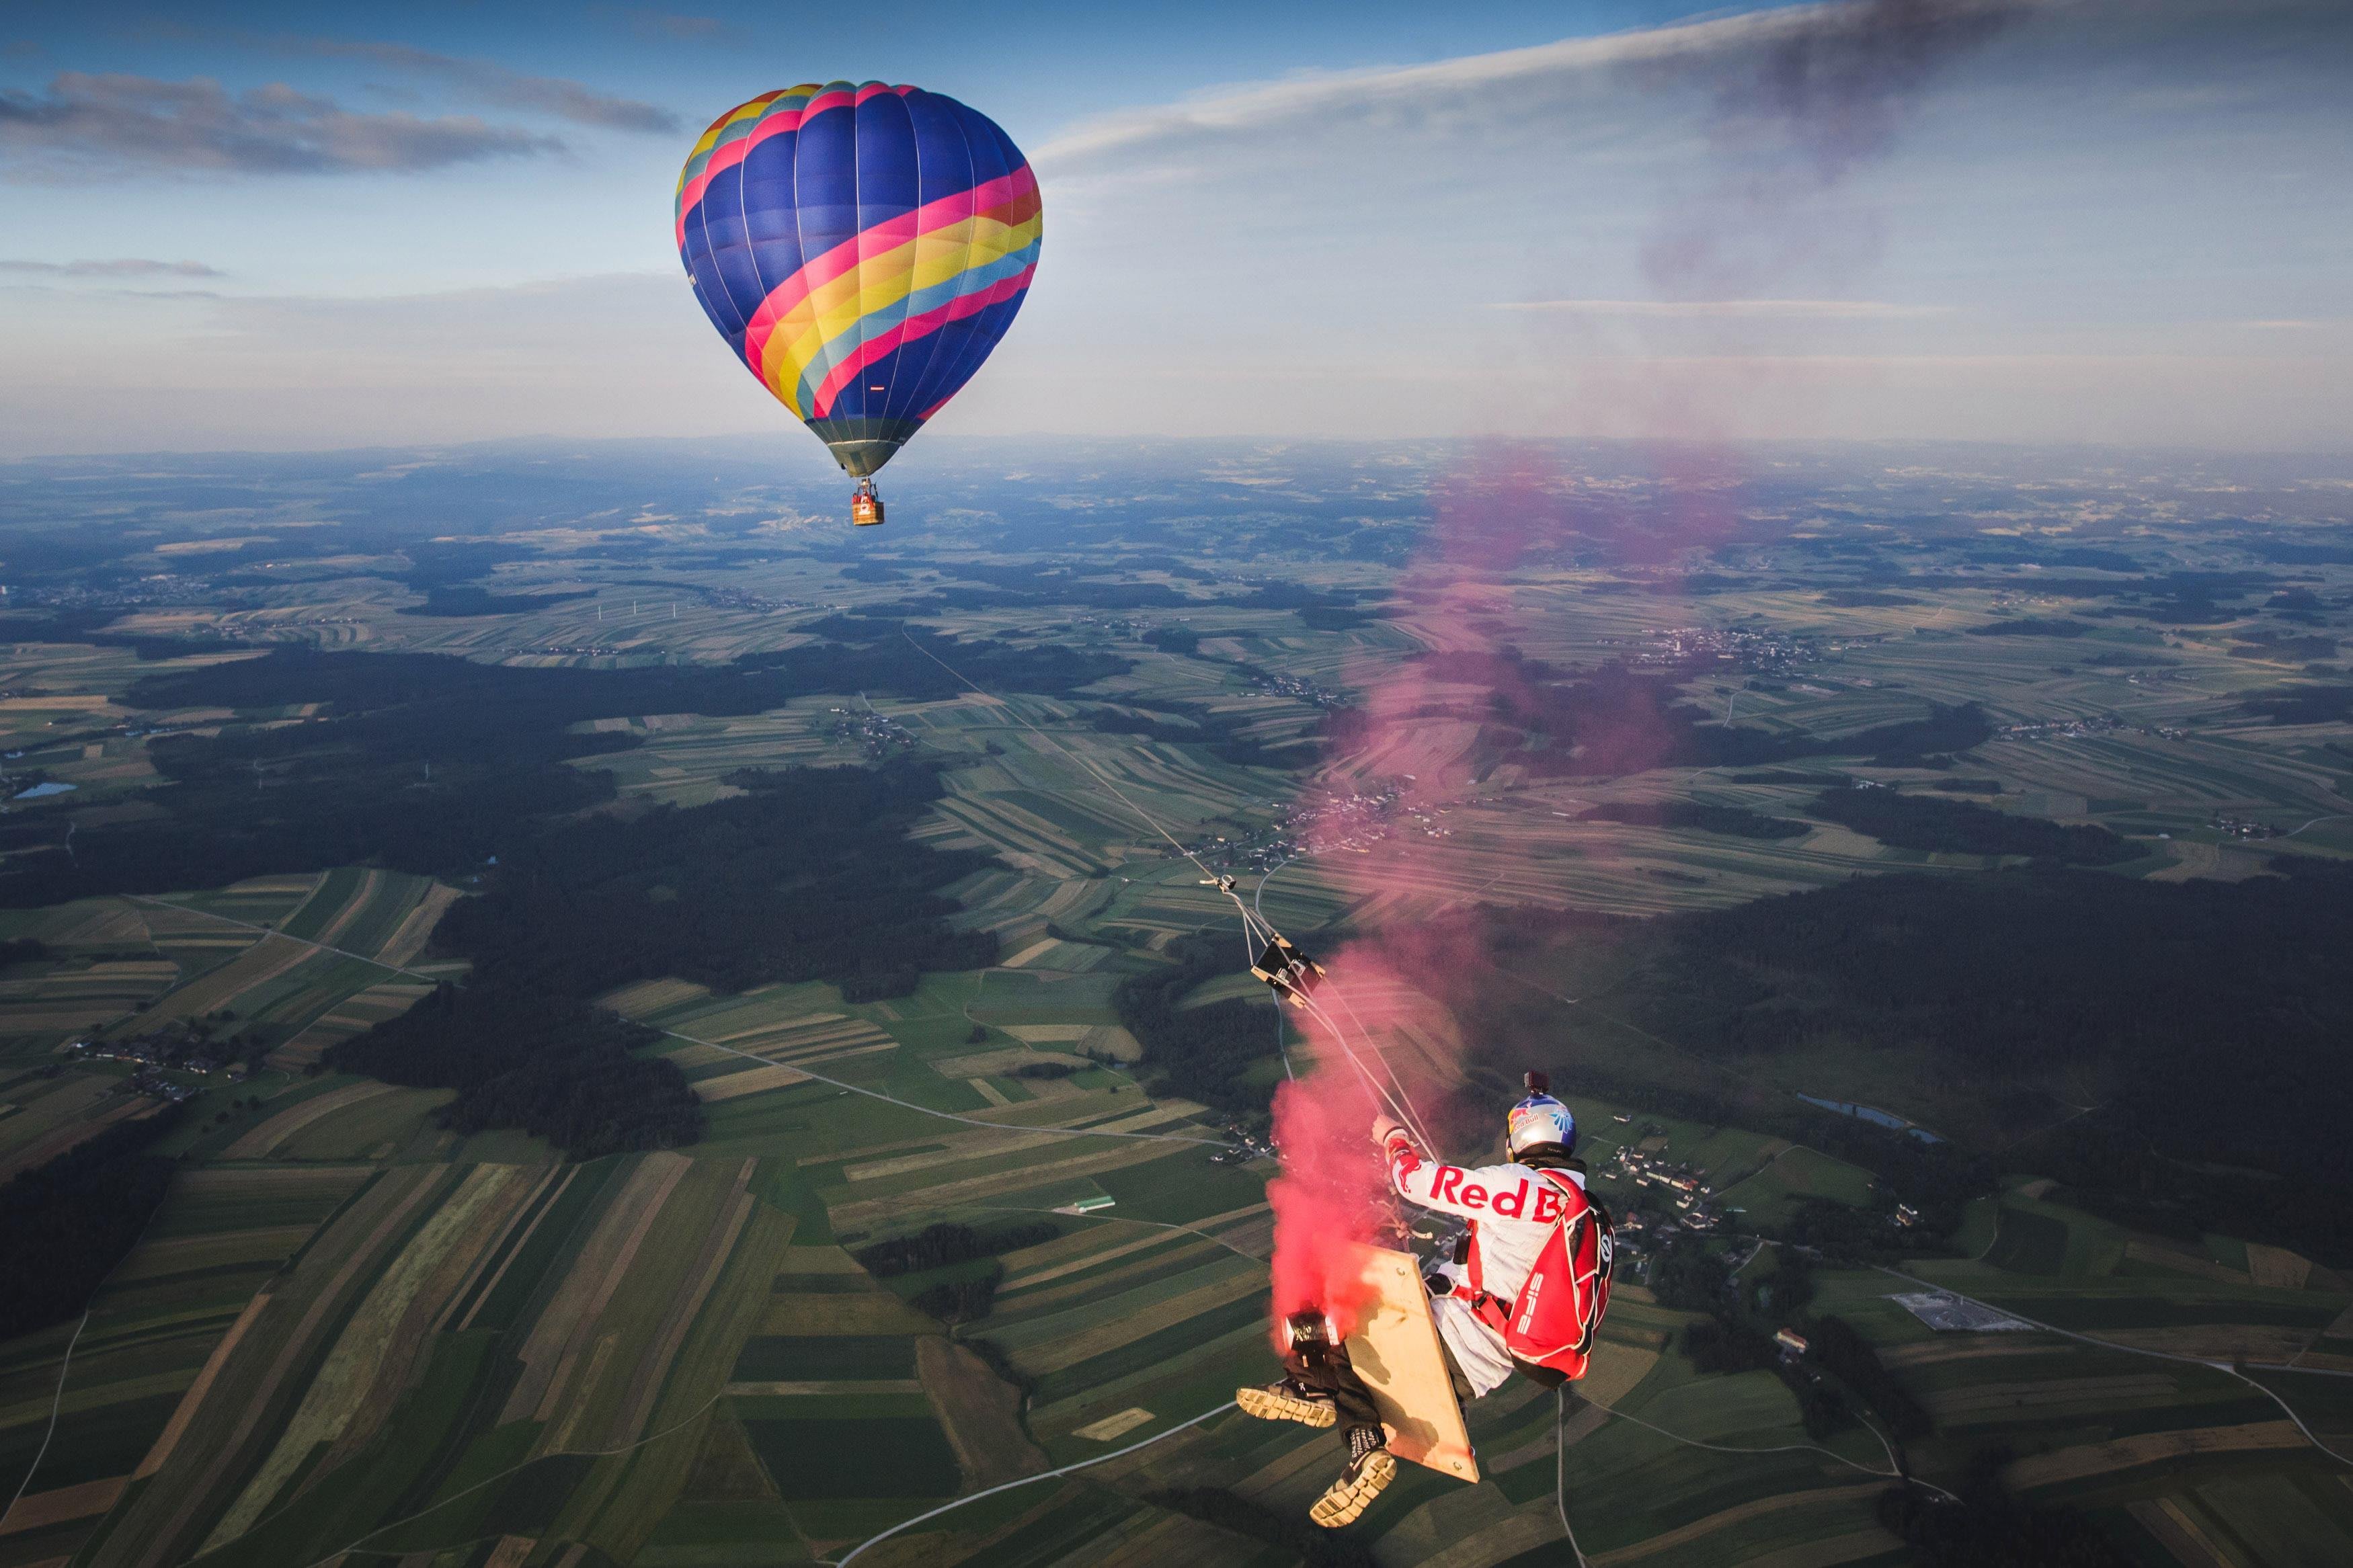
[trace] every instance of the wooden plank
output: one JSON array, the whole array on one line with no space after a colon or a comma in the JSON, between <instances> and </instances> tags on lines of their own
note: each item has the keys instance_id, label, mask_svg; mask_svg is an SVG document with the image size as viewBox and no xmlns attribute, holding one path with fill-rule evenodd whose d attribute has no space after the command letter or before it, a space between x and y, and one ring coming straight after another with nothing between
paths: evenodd
<instances>
[{"instance_id":1,"label":"wooden plank","mask_svg":"<svg viewBox=\"0 0 2353 1568\"><path fill-rule=\"evenodd\" d=\"M1389 1450L1398 1457L1469 1482L1478 1482L1480 1474L1461 1411L1454 1394L1416 1258L1408 1253L1359 1245L1364 1280L1376 1295L1346 1344L1351 1363L1370 1390L1388 1430Z\"/></svg>"}]
</instances>

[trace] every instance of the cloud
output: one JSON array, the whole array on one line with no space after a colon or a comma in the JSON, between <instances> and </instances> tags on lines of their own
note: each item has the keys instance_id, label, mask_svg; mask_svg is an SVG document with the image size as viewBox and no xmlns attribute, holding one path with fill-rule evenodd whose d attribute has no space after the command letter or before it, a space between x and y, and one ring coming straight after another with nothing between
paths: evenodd
<instances>
[{"instance_id":1,"label":"cloud","mask_svg":"<svg viewBox=\"0 0 2353 1568\"><path fill-rule=\"evenodd\" d=\"M1795 7L1774 35L1715 64L1708 74L1714 103L1708 131L1714 178L1669 209L1643 249L1646 272L1665 292L1702 296L1760 284L1797 270L1849 269L1878 250L1876 226L1866 215L1842 210L1825 199L1860 169L1888 156L1936 78L2025 16L2025 0L1843 0L1838 4Z\"/></svg>"},{"instance_id":2,"label":"cloud","mask_svg":"<svg viewBox=\"0 0 2353 1568\"><path fill-rule=\"evenodd\" d=\"M131 75L63 72L42 92L0 89L0 161L17 177L60 179L88 174L121 178L159 171L283 174L361 172L416 173L494 158L554 154L566 150L559 140L469 116L357 112L280 82L234 94L208 78L177 82Z\"/></svg>"},{"instance_id":3,"label":"cloud","mask_svg":"<svg viewBox=\"0 0 2353 1568\"><path fill-rule=\"evenodd\" d=\"M1463 57L1418 66L1320 74L1220 89L1181 102L1100 117L1079 124L1039 149L1036 163L1072 170L1098 162L1142 160L1188 144L1251 137L1299 121L1372 122L1387 129L1522 125L1568 101L1599 73L1678 83L1707 77L1727 109L1804 110L1831 98L1850 99L1919 47L1911 35L1878 17L1886 9L2008 14L2006 0L1832 0L1647 29ZM1867 39L1853 49L1832 49L1825 39Z\"/></svg>"},{"instance_id":4,"label":"cloud","mask_svg":"<svg viewBox=\"0 0 2353 1568\"><path fill-rule=\"evenodd\" d=\"M0 259L0 273L28 274L52 277L115 279L161 277L211 278L225 276L215 267L191 260L169 261L143 258L77 259L62 262L20 259Z\"/></svg>"},{"instance_id":5,"label":"cloud","mask_svg":"<svg viewBox=\"0 0 2353 1568\"><path fill-rule=\"evenodd\" d=\"M716 17L674 14L649 8L628 8L621 13L635 31L686 42L722 44L740 40L740 31Z\"/></svg>"},{"instance_id":6,"label":"cloud","mask_svg":"<svg viewBox=\"0 0 2353 1568\"><path fill-rule=\"evenodd\" d=\"M1956 307L1870 300L1753 299L1692 300L1565 299L1493 303L1490 309L1596 316L1618 316L1649 318L1894 320L1934 317L1953 314Z\"/></svg>"},{"instance_id":7,"label":"cloud","mask_svg":"<svg viewBox=\"0 0 2353 1568\"><path fill-rule=\"evenodd\" d=\"M440 78L477 101L492 106L543 114L581 126L653 133L674 133L682 128L674 115L658 106L609 94L567 79L526 75L487 61L448 56L399 44L290 37L269 39L269 47L281 52L322 58L365 60L389 68Z\"/></svg>"}]
</instances>

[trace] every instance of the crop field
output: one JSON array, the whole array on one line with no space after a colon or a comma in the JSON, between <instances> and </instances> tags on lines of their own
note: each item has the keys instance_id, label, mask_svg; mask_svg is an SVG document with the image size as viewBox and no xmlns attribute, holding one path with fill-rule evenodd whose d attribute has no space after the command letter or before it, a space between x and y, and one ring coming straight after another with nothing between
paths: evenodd
<instances>
[{"instance_id":1,"label":"crop field","mask_svg":"<svg viewBox=\"0 0 2353 1568\"><path fill-rule=\"evenodd\" d=\"M2353 858L2353 724L2275 725L2243 703L2310 672L2245 632L2260 616L2151 627L2104 606L1959 577L1896 603L1840 603L1778 567L1683 591L1676 570L1537 564L1509 574L1491 632L1374 561L1204 554L1206 575L1124 565L1115 578L1187 595L1133 612L993 586L1011 566L960 521L860 560L800 555L807 521L762 516L722 565L705 528L636 505L602 527L553 521L484 583L578 595L494 616L416 615L417 592L384 575L288 582L219 610L150 605L116 627L604 669L790 649L827 616L867 608L942 631L1118 654L1131 668L1077 694L828 692L748 716L646 712L585 721L636 744L573 764L613 776L619 814L723 799L738 771L910 758L941 770L918 839L989 858L952 889L955 925L997 937L996 963L868 1003L817 983L723 994L677 978L641 981L600 1000L661 1034L707 1119L702 1142L576 1163L516 1131L459 1136L435 1121L449 1096L324 1071L322 1054L462 973L429 945L459 886L364 865L0 914L0 935L43 945L0 973L0 1181L153 1106L133 1076L191 1094L164 1207L78 1324L0 1344L0 1485L30 1474L0 1534L0 1567L739 1568L825 1562L960 1498L857 1559L878 1568L1290 1564L1289 1531L1339 1466L1333 1436L1219 1411L1238 1386L1269 1379L1270 1162L1220 1155L1227 1116L1166 1095L1113 995L1194 931L1232 932L1232 905L1158 831L1237 874L1239 891L1290 933L1406 927L1478 904L1648 916L1726 906L1894 870L1973 874L1992 858L1906 850L1803 815L1822 785L1845 777L2125 834L2141 852L2117 877L2242 879L2280 853ZM1816 1266L1814 1311L1845 1319L1927 1418L1904 1458L1940 1487L1997 1451L2019 1496L2078 1510L2152 1564L2353 1562L2353 1489L2316 1438L2353 1455L2353 1283L2298 1252L2239 1237L2133 1231L2017 1173L1974 1205L1950 1255L1888 1271ZM1588 1563L1700 1568L1904 1562L1881 1517L1894 1460L1861 1399L1815 1444L1790 1382L1771 1371L1702 1373L1642 1273L1673 1200L1608 1166L1627 1145L1694 1173L1725 1222L1708 1243L1752 1285L1785 1261L1757 1237L1818 1199L1866 1211L1893 1204L1868 1172L1805 1141L1575 1094L1599 1191L1657 1222L1629 1249L1590 1376L1570 1399L1517 1382L1468 1410L1485 1479L1472 1487L1409 1468L1347 1540L1379 1563L1521 1568L1563 1561L1564 1512ZM1672 673L1685 699L1768 736L1831 740L1788 769L1664 767L1593 777L1497 758L1473 685L1338 763L1304 741L1421 652L1484 649L1504 637L1529 660ZM1 652L1 732L39 758L80 810L133 810L159 779L119 697L156 665L131 648L26 642ZM1884 1105L1971 1146L1989 1145L1917 1056L1833 1043L1744 1063L1758 1086ZM1619 1082L1672 1079L1693 1062L1560 975L1564 1051ZM1430 998L1369 981L1354 993L1399 1066L1461 1086L1459 1025ZM1765 627L1807 648L1797 668L1691 674L1655 651L1671 627ZM1968 701L2004 731L1947 765L1875 756L1865 732ZM1787 821L1779 838L1585 817L1594 807L1688 804ZM248 1032L265 1046L251 1076L150 1068L154 1041ZM1283 768L1226 760L1268 752L1094 729L1109 707L1207 716L1222 742L1279 748ZM894 1273L871 1247L962 1226L979 1254ZM1936 1328L1893 1298L1945 1291L1983 1305L1993 1327ZM1264 586L1363 595L1335 621L1242 597ZM1199 986L1184 1005L1264 994L1239 974ZM2061 623L2059 635L1971 636L2021 615ZM1330 801L1346 828L1310 831L1291 812ZM236 716L194 709L168 722L201 731Z\"/></svg>"}]
</instances>

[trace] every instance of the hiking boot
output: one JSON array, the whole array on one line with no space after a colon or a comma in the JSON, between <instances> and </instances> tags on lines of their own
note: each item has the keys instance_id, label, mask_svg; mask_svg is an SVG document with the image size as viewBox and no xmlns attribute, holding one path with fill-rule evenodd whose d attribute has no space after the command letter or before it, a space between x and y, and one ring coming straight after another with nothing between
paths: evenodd
<instances>
[{"instance_id":1,"label":"hiking boot","mask_svg":"<svg viewBox=\"0 0 2353 1568\"><path fill-rule=\"evenodd\" d=\"M1246 1388L1237 1391L1236 1403L1243 1413L1261 1419L1294 1421L1312 1427L1325 1428L1336 1424L1336 1410L1333 1396L1284 1377L1261 1388Z\"/></svg>"},{"instance_id":2,"label":"hiking boot","mask_svg":"<svg viewBox=\"0 0 2353 1568\"><path fill-rule=\"evenodd\" d=\"M1361 1426L1349 1429L1350 1462L1343 1474L1311 1508L1312 1522L1324 1528L1340 1528L1359 1519L1393 1479L1397 1462L1385 1445L1384 1434L1377 1428Z\"/></svg>"}]
</instances>

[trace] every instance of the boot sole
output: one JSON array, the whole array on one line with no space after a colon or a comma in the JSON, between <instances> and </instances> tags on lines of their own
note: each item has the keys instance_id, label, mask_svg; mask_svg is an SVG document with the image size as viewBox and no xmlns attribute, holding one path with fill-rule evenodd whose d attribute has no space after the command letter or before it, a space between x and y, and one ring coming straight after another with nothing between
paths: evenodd
<instances>
[{"instance_id":1,"label":"boot sole","mask_svg":"<svg viewBox=\"0 0 2353 1568\"><path fill-rule=\"evenodd\" d=\"M1358 1520L1395 1477L1397 1461L1385 1448L1369 1454L1355 1476L1345 1476L1332 1486L1310 1510L1313 1523L1327 1529L1343 1527Z\"/></svg>"},{"instance_id":2,"label":"boot sole","mask_svg":"<svg viewBox=\"0 0 2353 1568\"><path fill-rule=\"evenodd\" d=\"M1283 1395L1263 1388L1246 1388L1237 1391L1236 1404L1243 1413L1261 1419L1293 1421L1311 1427L1327 1428L1336 1424L1336 1409L1331 1405Z\"/></svg>"}]
</instances>

